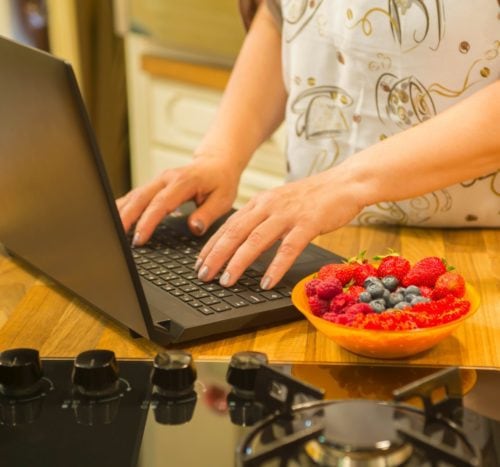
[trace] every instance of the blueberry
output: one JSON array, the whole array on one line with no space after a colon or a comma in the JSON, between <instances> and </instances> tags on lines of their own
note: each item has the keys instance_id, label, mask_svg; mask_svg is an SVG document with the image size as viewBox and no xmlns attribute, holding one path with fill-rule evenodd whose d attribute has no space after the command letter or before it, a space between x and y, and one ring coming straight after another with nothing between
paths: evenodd
<instances>
[{"instance_id":1,"label":"blueberry","mask_svg":"<svg viewBox=\"0 0 500 467\"><path fill-rule=\"evenodd\" d=\"M391 293L389 290L385 289L384 290L382 297L384 300L387 307L389 304L389 297Z\"/></svg>"},{"instance_id":2,"label":"blueberry","mask_svg":"<svg viewBox=\"0 0 500 467\"><path fill-rule=\"evenodd\" d=\"M370 293L366 291L359 293L359 301L365 303L369 303L372 299L372 297Z\"/></svg>"},{"instance_id":3,"label":"blueberry","mask_svg":"<svg viewBox=\"0 0 500 467\"><path fill-rule=\"evenodd\" d=\"M408 292L405 296L405 301L409 303L411 303L412 300L416 297L417 297L417 295L409 293Z\"/></svg>"},{"instance_id":4,"label":"blueberry","mask_svg":"<svg viewBox=\"0 0 500 467\"><path fill-rule=\"evenodd\" d=\"M397 278L393 276L385 276L381 280L385 288L392 292L395 291L399 284L399 282Z\"/></svg>"},{"instance_id":5,"label":"blueberry","mask_svg":"<svg viewBox=\"0 0 500 467\"><path fill-rule=\"evenodd\" d=\"M431 300L429 298L420 296L416 296L410 301L411 305L414 305L418 303L427 303Z\"/></svg>"},{"instance_id":6,"label":"blueberry","mask_svg":"<svg viewBox=\"0 0 500 467\"><path fill-rule=\"evenodd\" d=\"M405 299L403 294L399 292L391 292L389 296L389 305L394 307L397 304L401 302L404 302L404 298Z\"/></svg>"},{"instance_id":7,"label":"blueberry","mask_svg":"<svg viewBox=\"0 0 500 467\"><path fill-rule=\"evenodd\" d=\"M375 313L380 313L386 310L385 301L382 299L375 299L377 300L372 300L369 304Z\"/></svg>"},{"instance_id":8,"label":"blueberry","mask_svg":"<svg viewBox=\"0 0 500 467\"><path fill-rule=\"evenodd\" d=\"M381 298L383 295L385 289L382 284L383 283L371 283L366 287L366 291L370 293L373 298Z\"/></svg>"},{"instance_id":9,"label":"blueberry","mask_svg":"<svg viewBox=\"0 0 500 467\"><path fill-rule=\"evenodd\" d=\"M364 280L363 287L367 289L369 285L374 284L380 284L382 283L380 279L378 277L374 276L369 276Z\"/></svg>"},{"instance_id":10,"label":"blueberry","mask_svg":"<svg viewBox=\"0 0 500 467\"><path fill-rule=\"evenodd\" d=\"M407 287L406 290L405 294L411 294L420 296L421 294L419 287L412 285L411 285Z\"/></svg>"},{"instance_id":11,"label":"blueberry","mask_svg":"<svg viewBox=\"0 0 500 467\"><path fill-rule=\"evenodd\" d=\"M411 306L410 305L408 302L402 301L398 303L394 306L395 309L402 310Z\"/></svg>"}]
</instances>

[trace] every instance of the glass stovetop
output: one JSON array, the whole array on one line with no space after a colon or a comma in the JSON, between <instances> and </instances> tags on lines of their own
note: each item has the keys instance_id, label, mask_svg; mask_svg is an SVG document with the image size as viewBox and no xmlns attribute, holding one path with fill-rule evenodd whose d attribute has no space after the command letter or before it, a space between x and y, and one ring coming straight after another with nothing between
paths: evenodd
<instances>
[{"instance_id":1,"label":"glass stovetop","mask_svg":"<svg viewBox=\"0 0 500 467\"><path fill-rule=\"evenodd\" d=\"M150 378L153 362L140 360L123 360L118 362L120 373L120 393L98 401L76 396L71 384L73 360L47 359L42 361L45 378L44 396L37 396L14 404L11 398L0 398L0 465L13 466L123 467L128 466L152 467L167 466L234 466L236 447L253 426L262 414L247 400L232 397L232 388L226 380L228 362L196 361L195 365L197 376L194 385L195 392L175 400L152 396ZM433 373L437 369L375 366L303 365L271 365L274 369L323 390L325 399L361 399L390 400L393 390ZM500 372L489 370L461 370L462 388L466 394L463 400L463 406L477 414L474 431L479 443L491 443L492 436L496 441L493 447L499 460L500 412L495 393L500 385ZM483 416L498 420L493 422Z\"/></svg>"}]
</instances>

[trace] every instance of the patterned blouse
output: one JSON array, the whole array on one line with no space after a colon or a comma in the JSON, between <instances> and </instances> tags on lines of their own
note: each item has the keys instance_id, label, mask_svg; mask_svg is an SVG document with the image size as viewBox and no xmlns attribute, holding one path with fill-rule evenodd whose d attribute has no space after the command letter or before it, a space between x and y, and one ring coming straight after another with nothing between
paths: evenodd
<instances>
[{"instance_id":1,"label":"patterned blouse","mask_svg":"<svg viewBox=\"0 0 500 467\"><path fill-rule=\"evenodd\" d=\"M283 75L288 94L286 118L288 180L299 179L334 166L350 155L398 132L427 120L494 81L500 77L500 1L494 0L268 0L268 5L275 16L282 36ZM416 198L398 202L385 202L366 207L353 222L359 224L389 224L454 227L500 227L500 170ZM255 9L255 1L239 0L245 25L249 25ZM412 177L412 169L408 166L408 177Z\"/></svg>"}]
</instances>

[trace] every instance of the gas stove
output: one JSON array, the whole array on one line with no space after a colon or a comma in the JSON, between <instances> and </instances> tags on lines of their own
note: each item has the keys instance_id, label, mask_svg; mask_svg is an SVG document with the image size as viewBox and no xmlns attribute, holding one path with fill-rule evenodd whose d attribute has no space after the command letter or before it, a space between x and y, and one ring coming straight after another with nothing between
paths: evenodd
<instances>
[{"instance_id":1,"label":"gas stove","mask_svg":"<svg viewBox=\"0 0 500 467\"><path fill-rule=\"evenodd\" d=\"M265 355L257 352L238 352L228 361L193 361L191 355L181 350L169 350L156 355L153 360L119 360L111 350L92 350L81 353L74 359L41 359L36 349L11 349L0 352L0 465L30 467L71 467L244 466L500 466L500 417L493 390L500 387L500 372L492 370L439 369L414 367L269 364Z\"/></svg>"}]
</instances>

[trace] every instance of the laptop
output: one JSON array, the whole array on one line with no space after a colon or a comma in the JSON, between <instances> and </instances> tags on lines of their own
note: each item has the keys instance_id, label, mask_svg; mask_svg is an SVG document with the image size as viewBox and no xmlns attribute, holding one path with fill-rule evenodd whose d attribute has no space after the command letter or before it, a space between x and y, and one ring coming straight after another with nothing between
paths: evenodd
<instances>
[{"instance_id":1,"label":"laptop","mask_svg":"<svg viewBox=\"0 0 500 467\"><path fill-rule=\"evenodd\" d=\"M273 254L273 248L252 265L235 287L224 289L215 281L208 284L198 281L192 267L196 253L211 232L201 238L190 235L184 216L168 215L147 246L133 249L123 229L95 138L71 66L67 63L46 53L0 37L0 241L9 253L41 272L78 297L137 334L162 345L166 345L248 331L297 319L301 316L291 303L290 290L297 281L328 263L343 261L341 257L314 245L309 245L280 283L271 291L261 291L258 286L260 278Z\"/></svg>"}]
</instances>

